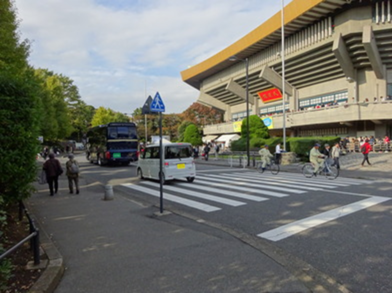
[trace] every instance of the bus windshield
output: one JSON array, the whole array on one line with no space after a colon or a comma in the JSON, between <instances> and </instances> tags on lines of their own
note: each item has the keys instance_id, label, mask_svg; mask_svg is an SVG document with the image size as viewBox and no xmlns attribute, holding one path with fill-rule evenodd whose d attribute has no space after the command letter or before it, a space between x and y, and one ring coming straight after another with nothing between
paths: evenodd
<instances>
[{"instance_id":1,"label":"bus windshield","mask_svg":"<svg viewBox=\"0 0 392 293\"><path fill-rule=\"evenodd\" d=\"M110 126L112 127L108 127L108 139L137 139L137 136L135 127L117 126Z\"/></svg>"}]
</instances>

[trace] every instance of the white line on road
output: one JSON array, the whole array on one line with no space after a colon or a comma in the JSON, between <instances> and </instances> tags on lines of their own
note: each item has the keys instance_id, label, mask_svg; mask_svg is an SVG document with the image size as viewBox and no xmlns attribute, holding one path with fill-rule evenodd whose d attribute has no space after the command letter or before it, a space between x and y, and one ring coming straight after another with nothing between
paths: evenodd
<instances>
[{"instance_id":1,"label":"white line on road","mask_svg":"<svg viewBox=\"0 0 392 293\"><path fill-rule=\"evenodd\" d=\"M165 192L164 197L164 199L197 209L207 212L211 212L216 211L221 209L217 207L205 204L199 202L186 199ZM151 189L136 185L130 184L122 184L122 186L145 193L149 194L156 197L160 197L160 191Z\"/></svg>"},{"instance_id":2,"label":"white line on road","mask_svg":"<svg viewBox=\"0 0 392 293\"><path fill-rule=\"evenodd\" d=\"M388 198L375 196L370 198L363 200L347 205L313 216L297 221L263 233L257 235L258 237L267 239L273 241L278 241L299 233L311 228L318 226L341 217L343 217L355 212L362 210L392 199Z\"/></svg>"},{"instance_id":3,"label":"white line on road","mask_svg":"<svg viewBox=\"0 0 392 293\"><path fill-rule=\"evenodd\" d=\"M223 194L226 196L230 196L238 198L250 200L258 202L265 201L269 199L267 198L243 194L244 191L243 188L239 189L240 192L234 192L223 189L213 188L213 187L201 185L193 183L192 185L189 185L189 183L176 183L182 186L188 185L187 186L192 188L193 189L203 190L205 191ZM232 189L234 188L230 187L228 188ZM222 187L225 185L221 185Z\"/></svg>"},{"instance_id":4,"label":"white line on road","mask_svg":"<svg viewBox=\"0 0 392 293\"><path fill-rule=\"evenodd\" d=\"M286 192L299 194L306 193L306 191L294 189L292 188L287 188L272 186L266 185L262 182L257 182L253 180L254 183L245 182L243 182L247 180L241 179L243 181L237 182L239 181L233 181L233 178L229 178L226 176L221 176L209 174L208 176L214 178L205 178L203 177L204 180L211 180L221 182L225 182L229 184L240 185L248 186L257 187L263 190L268 189L282 191ZM221 178L223 179L218 179Z\"/></svg>"},{"instance_id":5,"label":"white line on road","mask_svg":"<svg viewBox=\"0 0 392 293\"><path fill-rule=\"evenodd\" d=\"M193 191L188 189L190 188L188 187L193 187L193 184L185 183L184 185L186 184L188 188L186 189L173 186L164 186L164 191L168 190L181 193L187 196L191 196L208 200L213 201L232 206L236 206L245 205L246 203L234 200L224 198ZM159 184L157 184L153 182L149 182L145 181L147 182L142 182L143 185L147 185L155 187L159 187Z\"/></svg>"}]
</instances>

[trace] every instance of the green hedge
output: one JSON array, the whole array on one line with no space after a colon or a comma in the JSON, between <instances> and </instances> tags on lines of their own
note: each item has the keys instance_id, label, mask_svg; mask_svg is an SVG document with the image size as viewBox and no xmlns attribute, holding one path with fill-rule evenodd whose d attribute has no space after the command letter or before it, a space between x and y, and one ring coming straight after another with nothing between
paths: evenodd
<instances>
[{"instance_id":1,"label":"green hedge","mask_svg":"<svg viewBox=\"0 0 392 293\"><path fill-rule=\"evenodd\" d=\"M286 149L287 151L296 153L300 158L307 158L311 149L312 149L315 143L319 143L321 146L320 150L324 150L324 144L328 144L332 147L336 143L340 141L341 137L291 137L286 139ZM266 139L256 138L252 138L250 141L250 151L256 151L260 149L260 146L267 144L272 154L275 152L275 148L278 143L283 143L283 138L279 137ZM246 151L246 139L241 138L238 140L233 142L231 148L232 151Z\"/></svg>"}]
</instances>

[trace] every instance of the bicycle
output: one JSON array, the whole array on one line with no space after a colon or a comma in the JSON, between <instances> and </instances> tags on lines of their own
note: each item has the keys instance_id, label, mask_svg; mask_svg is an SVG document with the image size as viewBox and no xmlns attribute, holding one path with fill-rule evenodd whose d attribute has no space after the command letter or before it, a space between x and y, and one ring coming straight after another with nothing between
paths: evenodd
<instances>
[{"instance_id":1,"label":"bicycle","mask_svg":"<svg viewBox=\"0 0 392 293\"><path fill-rule=\"evenodd\" d=\"M324 162L324 167L317 172L317 175L325 175L329 180L333 180L337 178L339 175L339 169L335 166L330 165L326 159ZM312 163L308 163L303 166L302 170L303 174L306 178L312 178L314 175L314 167Z\"/></svg>"},{"instance_id":2,"label":"bicycle","mask_svg":"<svg viewBox=\"0 0 392 293\"><path fill-rule=\"evenodd\" d=\"M280 170L280 166L279 165L275 163L274 159L271 159L270 164L267 164L265 170L269 169L273 175L277 175L278 174ZM262 162L259 162L257 165L257 171L260 173L264 173L265 169L264 171L262 167Z\"/></svg>"}]
</instances>

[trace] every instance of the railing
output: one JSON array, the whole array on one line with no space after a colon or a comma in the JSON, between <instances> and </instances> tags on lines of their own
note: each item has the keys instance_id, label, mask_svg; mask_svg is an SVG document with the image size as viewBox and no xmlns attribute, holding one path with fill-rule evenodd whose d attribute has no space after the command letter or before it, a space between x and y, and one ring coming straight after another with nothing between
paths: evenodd
<instances>
[{"instance_id":1,"label":"railing","mask_svg":"<svg viewBox=\"0 0 392 293\"><path fill-rule=\"evenodd\" d=\"M33 219L31 217L27 210L22 201L20 201L19 204L19 220L20 222L23 218L23 213L25 214L29 222L29 230L30 234L25 238L5 252L1 255L0 256L0 260L1 260L6 257L17 249L25 243L25 242L30 241L30 248L33 252L34 260L34 265L39 265L40 263L40 257L39 230L36 226Z\"/></svg>"}]
</instances>

